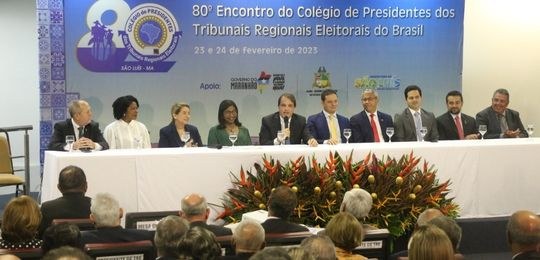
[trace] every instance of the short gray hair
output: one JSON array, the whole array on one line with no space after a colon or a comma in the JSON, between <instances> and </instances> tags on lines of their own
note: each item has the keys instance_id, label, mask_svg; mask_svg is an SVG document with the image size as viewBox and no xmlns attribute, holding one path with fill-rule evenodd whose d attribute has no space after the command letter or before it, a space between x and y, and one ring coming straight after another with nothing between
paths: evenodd
<instances>
[{"instance_id":1,"label":"short gray hair","mask_svg":"<svg viewBox=\"0 0 540 260\"><path fill-rule=\"evenodd\" d=\"M362 219L368 215L372 207L373 200L370 194L365 189L355 188L350 190L345 193L341 204L340 211L345 211L351 214L358 219Z\"/></svg>"},{"instance_id":2,"label":"short gray hair","mask_svg":"<svg viewBox=\"0 0 540 260\"><path fill-rule=\"evenodd\" d=\"M234 230L233 233L233 238L235 242L237 248L238 248L255 252L261 249L261 247L265 241L265 233L264 229L261 224L252 220L242 220Z\"/></svg>"},{"instance_id":3,"label":"short gray hair","mask_svg":"<svg viewBox=\"0 0 540 260\"><path fill-rule=\"evenodd\" d=\"M174 257L178 256L177 247L178 244L189 228L189 224L188 221L178 216L170 215L160 220L157 225L155 234L154 239L154 243L158 251L159 256L167 256Z\"/></svg>"},{"instance_id":4,"label":"short gray hair","mask_svg":"<svg viewBox=\"0 0 540 260\"><path fill-rule=\"evenodd\" d=\"M314 257L319 260L335 260L336 258L335 247L333 242L328 236L324 235L314 235L303 239L299 247L301 247L310 252L311 252Z\"/></svg>"},{"instance_id":5,"label":"short gray hair","mask_svg":"<svg viewBox=\"0 0 540 260\"><path fill-rule=\"evenodd\" d=\"M369 88L365 88L361 95L362 98L364 95L365 94L371 93L374 94L378 99L378 93L375 89Z\"/></svg>"},{"instance_id":6,"label":"short gray hair","mask_svg":"<svg viewBox=\"0 0 540 260\"><path fill-rule=\"evenodd\" d=\"M111 194L107 193L98 193L92 200L90 209L95 221L96 227L109 227L116 226L119 218L120 218L119 214L120 208L119 203Z\"/></svg>"},{"instance_id":7,"label":"short gray hair","mask_svg":"<svg viewBox=\"0 0 540 260\"><path fill-rule=\"evenodd\" d=\"M429 208L420 213L417 220L417 226L420 226L427 225L429 221L437 217L445 215L438 209L433 208Z\"/></svg>"},{"instance_id":8,"label":"short gray hair","mask_svg":"<svg viewBox=\"0 0 540 260\"><path fill-rule=\"evenodd\" d=\"M82 110L82 106L87 106L89 105L86 101L82 100L75 100L71 102L70 102L68 106L68 111L70 115L70 117L74 117L74 115L80 113Z\"/></svg>"},{"instance_id":9,"label":"short gray hair","mask_svg":"<svg viewBox=\"0 0 540 260\"><path fill-rule=\"evenodd\" d=\"M429 221L428 224L431 224L438 227L444 231L446 233L450 240L452 244L455 253L456 251L457 253L461 239L462 235L462 231L461 227L457 224L455 220L449 217L445 216L439 216Z\"/></svg>"},{"instance_id":10,"label":"short gray hair","mask_svg":"<svg viewBox=\"0 0 540 260\"><path fill-rule=\"evenodd\" d=\"M187 197L181 200L181 208L183 213L186 217L190 217L200 215L205 213L208 207L207 204L205 197L200 195L194 194L192 194ZM194 196L192 195L196 195L200 197L200 199L197 203L193 204L189 203L186 199L190 196Z\"/></svg>"}]
</instances>

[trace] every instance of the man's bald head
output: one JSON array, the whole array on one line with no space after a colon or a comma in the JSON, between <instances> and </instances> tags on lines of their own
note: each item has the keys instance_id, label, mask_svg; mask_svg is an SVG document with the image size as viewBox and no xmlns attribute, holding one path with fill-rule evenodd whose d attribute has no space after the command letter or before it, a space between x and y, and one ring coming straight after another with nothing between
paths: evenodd
<instances>
[{"instance_id":1,"label":"man's bald head","mask_svg":"<svg viewBox=\"0 0 540 260\"><path fill-rule=\"evenodd\" d=\"M432 208L431 208L424 210L418 217L417 222L417 226L422 226L427 225L429 221L440 216L442 216L444 215L440 210Z\"/></svg>"},{"instance_id":2,"label":"man's bald head","mask_svg":"<svg viewBox=\"0 0 540 260\"><path fill-rule=\"evenodd\" d=\"M199 218L204 217L205 220L208 214L208 209L206 200L204 196L197 194L190 194L182 199L181 204L182 213L185 218L191 221L195 218Z\"/></svg>"},{"instance_id":3,"label":"man's bald head","mask_svg":"<svg viewBox=\"0 0 540 260\"><path fill-rule=\"evenodd\" d=\"M260 250L264 247L265 237L265 232L263 227L257 222L250 220L242 220L234 230L233 235L234 242L237 254L241 252L256 252Z\"/></svg>"},{"instance_id":4,"label":"man's bald head","mask_svg":"<svg viewBox=\"0 0 540 260\"><path fill-rule=\"evenodd\" d=\"M533 212L524 210L520 210L515 212L510 218L508 222L507 229L507 233L508 241L511 247L514 254L525 251L534 250L540 243L540 217Z\"/></svg>"}]
</instances>

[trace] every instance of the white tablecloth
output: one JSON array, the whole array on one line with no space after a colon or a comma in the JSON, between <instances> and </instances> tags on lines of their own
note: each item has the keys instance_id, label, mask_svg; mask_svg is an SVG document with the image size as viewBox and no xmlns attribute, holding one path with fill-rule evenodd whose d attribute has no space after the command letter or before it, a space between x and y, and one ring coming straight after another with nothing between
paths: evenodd
<instances>
[{"instance_id":1,"label":"white tablecloth","mask_svg":"<svg viewBox=\"0 0 540 260\"><path fill-rule=\"evenodd\" d=\"M540 139L519 139L459 141L386 143L324 145L309 147L301 145L278 146L225 147L220 150L208 148L171 148L132 150L111 150L88 153L46 151L41 200L46 201L62 196L57 188L58 174L63 167L76 164L86 172L88 183L87 195L92 196L99 192L109 192L118 199L125 212L171 210L180 209L180 199L186 195L195 192L205 195L209 203L221 204L221 199L227 188L231 187L229 172L237 174L242 166L246 169L251 169L254 162L260 162L263 155L286 161L303 155L307 157L315 155L321 163L328 155L329 151L337 151L343 156L347 155L353 150L354 160L362 160L370 150L380 158L385 155L399 157L412 151L437 167L440 182L451 178L450 194L461 207L461 218L506 216L519 209L528 209L538 213L540 209L537 192L540 181Z\"/></svg>"}]
</instances>

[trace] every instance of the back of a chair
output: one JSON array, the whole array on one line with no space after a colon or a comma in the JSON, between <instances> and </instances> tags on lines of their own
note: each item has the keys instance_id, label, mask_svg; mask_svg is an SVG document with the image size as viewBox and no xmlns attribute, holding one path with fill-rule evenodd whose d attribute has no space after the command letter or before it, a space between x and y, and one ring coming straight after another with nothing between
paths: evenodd
<instances>
[{"instance_id":1,"label":"back of a chair","mask_svg":"<svg viewBox=\"0 0 540 260\"><path fill-rule=\"evenodd\" d=\"M163 218L170 215L174 215L178 216L180 211L176 210L177 211L166 211L144 212L130 212L126 213L125 222L125 227L129 229L138 229L154 231L158 222Z\"/></svg>"},{"instance_id":2,"label":"back of a chair","mask_svg":"<svg viewBox=\"0 0 540 260\"><path fill-rule=\"evenodd\" d=\"M302 241L304 239L313 235L313 234L308 231L304 231L306 232L301 232L279 233L266 233L265 236L266 245L269 246L280 246L299 245Z\"/></svg>"},{"instance_id":3,"label":"back of a chair","mask_svg":"<svg viewBox=\"0 0 540 260\"><path fill-rule=\"evenodd\" d=\"M84 250L87 254L93 258L98 259L113 259L117 260L126 259L134 260L155 259L155 255L152 242L149 240L144 240L142 241L129 242L109 243L97 243L85 244Z\"/></svg>"},{"instance_id":4,"label":"back of a chair","mask_svg":"<svg viewBox=\"0 0 540 260\"><path fill-rule=\"evenodd\" d=\"M57 225L63 223L69 223L78 226L79 230L83 231L84 230L91 230L95 229L95 226L93 222L88 218L75 218L71 219L53 219L52 224L53 225Z\"/></svg>"},{"instance_id":5,"label":"back of a chair","mask_svg":"<svg viewBox=\"0 0 540 260\"><path fill-rule=\"evenodd\" d=\"M216 236L216 241L219 243L222 250L222 253L225 255L234 255L235 253L235 248L233 247L232 240L232 235L225 235L223 236Z\"/></svg>"},{"instance_id":6,"label":"back of a chair","mask_svg":"<svg viewBox=\"0 0 540 260\"><path fill-rule=\"evenodd\" d=\"M43 252L41 248L26 248L22 249L0 249L0 255L11 254L16 256L22 259L34 260L35 259L41 259L43 255Z\"/></svg>"},{"instance_id":7,"label":"back of a chair","mask_svg":"<svg viewBox=\"0 0 540 260\"><path fill-rule=\"evenodd\" d=\"M2 133L0 133L0 174L13 174L13 168L10 148L6 135Z\"/></svg>"},{"instance_id":8,"label":"back of a chair","mask_svg":"<svg viewBox=\"0 0 540 260\"><path fill-rule=\"evenodd\" d=\"M372 230L366 230L366 234L363 241L361 245L353 250L353 253L362 255L368 258L383 259L388 259L390 252L390 232L386 229L376 229Z\"/></svg>"}]
</instances>

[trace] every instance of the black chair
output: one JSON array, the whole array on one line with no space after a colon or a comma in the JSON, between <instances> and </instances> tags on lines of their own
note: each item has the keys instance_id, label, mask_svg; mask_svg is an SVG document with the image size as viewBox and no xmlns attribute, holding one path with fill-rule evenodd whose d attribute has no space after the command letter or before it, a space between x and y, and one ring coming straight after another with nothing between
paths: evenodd
<instances>
[{"instance_id":1,"label":"black chair","mask_svg":"<svg viewBox=\"0 0 540 260\"><path fill-rule=\"evenodd\" d=\"M388 259L390 252L390 232L386 229L376 229L372 230L366 230L366 233L361 245L353 250L353 253L362 255L370 259Z\"/></svg>"},{"instance_id":2,"label":"black chair","mask_svg":"<svg viewBox=\"0 0 540 260\"><path fill-rule=\"evenodd\" d=\"M72 224L78 226L79 230L83 231L86 230L94 230L95 228L94 223L88 218L75 218L71 219L53 219L52 224L53 225L57 225L63 223L67 223Z\"/></svg>"},{"instance_id":3,"label":"black chair","mask_svg":"<svg viewBox=\"0 0 540 260\"><path fill-rule=\"evenodd\" d=\"M26 248L24 249L0 249L0 255L11 254L25 260L28 259L28 260L41 259L43 256L43 252L41 248Z\"/></svg>"},{"instance_id":4,"label":"black chair","mask_svg":"<svg viewBox=\"0 0 540 260\"><path fill-rule=\"evenodd\" d=\"M125 220L125 227L129 229L139 229L146 230L155 231L157 223L163 218L170 215L174 215L178 216L179 214L178 210L174 211L166 211L144 212L130 212L126 213Z\"/></svg>"},{"instance_id":5,"label":"black chair","mask_svg":"<svg viewBox=\"0 0 540 260\"><path fill-rule=\"evenodd\" d=\"M155 259L155 254L153 245L150 240L144 240L140 241L130 242L108 243L95 243L85 244L84 250L87 254L93 258L98 259L107 259L107 257L115 257L112 259L128 259L132 260L141 259Z\"/></svg>"}]
</instances>

